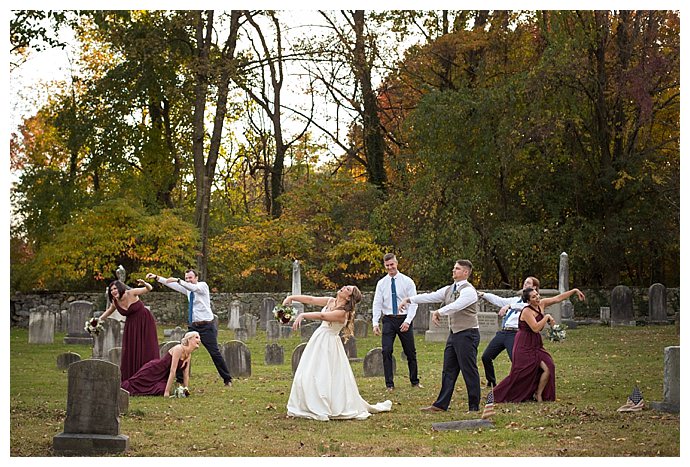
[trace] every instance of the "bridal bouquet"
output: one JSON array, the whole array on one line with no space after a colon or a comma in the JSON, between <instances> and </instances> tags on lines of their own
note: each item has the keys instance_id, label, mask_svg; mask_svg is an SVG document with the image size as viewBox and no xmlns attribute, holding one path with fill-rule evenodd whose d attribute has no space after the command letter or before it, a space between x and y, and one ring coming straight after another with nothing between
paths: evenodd
<instances>
[{"instance_id":1,"label":"bridal bouquet","mask_svg":"<svg viewBox=\"0 0 690 467\"><path fill-rule=\"evenodd\" d=\"M548 329L548 336L549 340L556 342L563 341L566 337L566 333L567 325L563 324L557 324Z\"/></svg>"},{"instance_id":2,"label":"bridal bouquet","mask_svg":"<svg viewBox=\"0 0 690 467\"><path fill-rule=\"evenodd\" d=\"M273 310L273 315L280 323L284 324L288 324L296 314L296 310L292 306L288 305L277 305Z\"/></svg>"},{"instance_id":3,"label":"bridal bouquet","mask_svg":"<svg viewBox=\"0 0 690 467\"><path fill-rule=\"evenodd\" d=\"M188 388L184 386L178 386L175 390L169 397L172 398L185 398L190 396L190 392Z\"/></svg>"},{"instance_id":4,"label":"bridal bouquet","mask_svg":"<svg viewBox=\"0 0 690 467\"><path fill-rule=\"evenodd\" d=\"M93 318L88 321L86 321L84 329L92 336L98 336L100 332L104 330L103 324L99 318Z\"/></svg>"}]
</instances>

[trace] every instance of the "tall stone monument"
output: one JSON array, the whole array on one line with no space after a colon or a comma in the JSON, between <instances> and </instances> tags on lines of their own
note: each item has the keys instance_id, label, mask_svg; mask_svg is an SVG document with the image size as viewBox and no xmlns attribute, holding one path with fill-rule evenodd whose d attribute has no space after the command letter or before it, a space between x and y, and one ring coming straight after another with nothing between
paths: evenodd
<instances>
[{"instance_id":1,"label":"tall stone monument","mask_svg":"<svg viewBox=\"0 0 690 467\"><path fill-rule=\"evenodd\" d=\"M559 279L558 290L559 294L570 290L569 279L569 271L568 256L566 252L562 252L560 256L559 267ZM576 328L577 324L574 320L574 304L568 299L561 302L560 305L561 323L565 324L570 328Z\"/></svg>"},{"instance_id":2,"label":"tall stone monument","mask_svg":"<svg viewBox=\"0 0 690 467\"><path fill-rule=\"evenodd\" d=\"M84 328L86 322L92 317L94 310L94 306L92 302L78 300L70 303L67 316L68 324L67 334L64 338L64 344L71 344L90 345L94 342L91 336Z\"/></svg>"},{"instance_id":3,"label":"tall stone monument","mask_svg":"<svg viewBox=\"0 0 690 467\"><path fill-rule=\"evenodd\" d=\"M302 293L301 288L301 276L300 265L298 260L294 260L292 268L292 295L299 295ZM293 300L292 305L298 314L304 312L304 304L294 301Z\"/></svg>"}]
</instances>

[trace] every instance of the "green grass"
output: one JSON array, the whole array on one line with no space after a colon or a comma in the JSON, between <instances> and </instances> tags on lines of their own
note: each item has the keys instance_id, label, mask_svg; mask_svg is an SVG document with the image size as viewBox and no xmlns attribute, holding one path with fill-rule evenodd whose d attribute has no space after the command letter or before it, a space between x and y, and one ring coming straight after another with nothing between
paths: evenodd
<instances>
[{"instance_id":1,"label":"green grass","mask_svg":"<svg viewBox=\"0 0 690 467\"><path fill-rule=\"evenodd\" d=\"M433 402L439 391L444 343L429 343L421 336L416 337L420 377L424 390L410 388L406 366L400 359L401 346L396 339L395 355L397 360L396 389L392 396L385 391L383 377L363 378L362 363L352 363L361 395L372 404L390 398L394 404L390 413L377 414L364 421L320 421L286 418L286 405L292 381L290 354L299 341L298 336L281 342L285 348L285 365L268 367L264 362L265 333L248 343L252 357L252 377L236 380L232 388L224 387L207 352L203 348L194 354L190 387L193 396L187 399L168 399L161 397L131 397L128 413L120 418L121 433L130 437L130 450L122 456L316 456L358 457L363 456L680 456L680 416L648 410L636 413L619 413L615 410L625 402L634 385L639 386L647 403L663 400L663 347L680 344L674 326L652 326L633 328L613 328L590 326L568 330L568 338L562 343L544 343L556 362L557 401L551 403L497 404L494 429L433 432L431 423L476 418L467 414L466 391L461 377L448 413L424 414L418 409ZM52 437L63 431L66 402L67 372L56 369L56 355L71 350L88 359L92 352L88 346L62 345L63 335L56 335L54 345L28 345L28 330L13 328L10 332L11 343L10 420L10 456L52 456ZM380 338L371 336L357 341L358 357L363 357L369 349L380 346ZM510 371L505 352L495 362L499 380ZM220 330L219 343L233 339L232 331ZM159 327L161 343L163 325Z\"/></svg>"}]
</instances>

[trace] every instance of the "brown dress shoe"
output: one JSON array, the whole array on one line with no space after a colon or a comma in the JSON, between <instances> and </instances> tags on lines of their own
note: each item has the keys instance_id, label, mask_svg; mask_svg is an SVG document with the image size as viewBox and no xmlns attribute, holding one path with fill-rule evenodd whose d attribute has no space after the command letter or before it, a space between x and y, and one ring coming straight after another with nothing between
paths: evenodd
<instances>
[{"instance_id":1,"label":"brown dress shoe","mask_svg":"<svg viewBox=\"0 0 690 467\"><path fill-rule=\"evenodd\" d=\"M422 389L425 387L420 383L412 385L413 388Z\"/></svg>"},{"instance_id":2,"label":"brown dress shoe","mask_svg":"<svg viewBox=\"0 0 690 467\"><path fill-rule=\"evenodd\" d=\"M444 410L440 408L433 405L430 405L430 406L419 409L423 412L440 412L444 411Z\"/></svg>"}]
</instances>

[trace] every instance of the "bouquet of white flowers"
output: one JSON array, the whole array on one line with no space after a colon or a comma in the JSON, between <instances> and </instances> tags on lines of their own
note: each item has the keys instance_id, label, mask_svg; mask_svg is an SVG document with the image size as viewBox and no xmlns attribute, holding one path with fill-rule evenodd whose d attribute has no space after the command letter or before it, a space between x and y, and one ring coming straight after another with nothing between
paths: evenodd
<instances>
[{"instance_id":1,"label":"bouquet of white flowers","mask_svg":"<svg viewBox=\"0 0 690 467\"><path fill-rule=\"evenodd\" d=\"M566 333L567 325L563 324L556 324L549 328L548 332L548 336L549 340L556 342L563 341L566 337Z\"/></svg>"},{"instance_id":2,"label":"bouquet of white flowers","mask_svg":"<svg viewBox=\"0 0 690 467\"><path fill-rule=\"evenodd\" d=\"M273 314L276 319L280 322L284 324L288 324L296 314L296 310L292 306L288 305L277 305L273 310Z\"/></svg>"},{"instance_id":3,"label":"bouquet of white flowers","mask_svg":"<svg viewBox=\"0 0 690 467\"><path fill-rule=\"evenodd\" d=\"M85 322L85 329L90 335L94 336L98 336L100 332L104 330L102 322L99 318L93 318Z\"/></svg>"},{"instance_id":4,"label":"bouquet of white flowers","mask_svg":"<svg viewBox=\"0 0 690 467\"><path fill-rule=\"evenodd\" d=\"M185 398L190 396L190 392L188 388L184 386L178 386L170 396L170 398Z\"/></svg>"}]
</instances>

